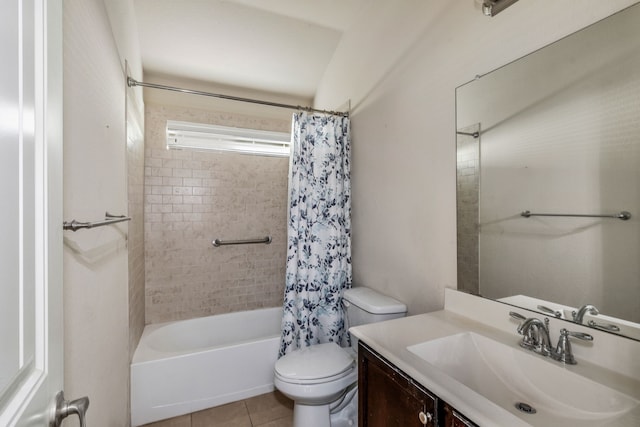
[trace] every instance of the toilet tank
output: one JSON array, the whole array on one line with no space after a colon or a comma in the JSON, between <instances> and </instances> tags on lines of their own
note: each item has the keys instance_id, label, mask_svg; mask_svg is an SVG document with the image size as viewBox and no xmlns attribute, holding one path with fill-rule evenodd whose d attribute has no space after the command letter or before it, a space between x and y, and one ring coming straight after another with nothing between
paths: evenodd
<instances>
[{"instance_id":1,"label":"toilet tank","mask_svg":"<svg viewBox=\"0 0 640 427\"><path fill-rule=\"evenodd\" d=\"M407 306L395 299L377 292L369 288L363 286L345 290L343 296L344 304L347 309L348 326L350 327L393 319L406 316Z\"/></svg>"}]
</instances>

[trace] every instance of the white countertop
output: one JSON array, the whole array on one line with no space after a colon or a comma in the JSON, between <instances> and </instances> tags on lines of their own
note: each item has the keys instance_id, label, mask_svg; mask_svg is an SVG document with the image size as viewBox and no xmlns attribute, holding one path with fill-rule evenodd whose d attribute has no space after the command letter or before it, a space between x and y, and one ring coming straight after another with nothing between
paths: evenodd
<instances>
[{"instance_id":1,"label":"white countertop","mask_svg":"<svg viewBox=\"0 0 640 427\"><path fill-rule=\"evenodd\" d=\"M515 331L518 322L513 321L513 332L511 333L481 323L450 311L444 310L437 312L407 317L389 321L354 327L350 329L350 333L366 344L422 385L482 427L526 426L549 425L537 423L536 416L519 413L514 407L509 410L497 405L457 381L408 350L407 347L427 341L465 332L474 332L518 349L518 351L530 352L519 347L518 343L521 338ZM588 361L580 360L577 365L565 366L549 358L542 358L552 363L615 389L640 401L640 380L594 365ZM617 419L604 421L590 420L581 420L579 426L603 426L636 427L640 426L640 404L633 409Z\"/></svg>"}]
</instances>

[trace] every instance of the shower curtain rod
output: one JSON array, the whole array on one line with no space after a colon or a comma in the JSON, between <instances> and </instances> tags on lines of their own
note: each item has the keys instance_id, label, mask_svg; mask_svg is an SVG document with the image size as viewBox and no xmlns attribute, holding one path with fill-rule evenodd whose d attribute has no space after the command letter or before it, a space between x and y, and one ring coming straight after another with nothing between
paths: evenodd
<instances>
[{"instance_id":1,"label":"shower curtain rod","mask_svg":"<svg viewBox=\"0 0 640 427\"><path fill-rule=\"evenodd\" d=\"M245 102L288 109L301 110L309 112L316 112L338 116L349 117L349 112L342 112L317 109L306 106L301 106L258 100L227 95L175 87L157 84L137 81L130 77L127 77L127 83L129 87L133 87L138 86L184 93L211 97L225 99L234 101Z\"/></svg>"}]
</instances>

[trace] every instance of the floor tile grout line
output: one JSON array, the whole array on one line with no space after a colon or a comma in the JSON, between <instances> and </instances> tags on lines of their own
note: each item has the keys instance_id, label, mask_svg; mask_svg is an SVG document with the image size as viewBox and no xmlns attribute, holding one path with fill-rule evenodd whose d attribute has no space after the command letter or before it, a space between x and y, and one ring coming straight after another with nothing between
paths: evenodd
<instances>
[{"instance_id":1,"label":"floor tile grout line","mask_svg":"<svg viewBox=\"0 0 640 427\"><path fill-rule=\"evenodd\" d=\"M247 413L249 418L249 421L251 425L251 427L255 427L253 423L253 419L252 419L248 404L247 403L247 399L244 399L243 402Z\"/></svg>"}]
</instances>

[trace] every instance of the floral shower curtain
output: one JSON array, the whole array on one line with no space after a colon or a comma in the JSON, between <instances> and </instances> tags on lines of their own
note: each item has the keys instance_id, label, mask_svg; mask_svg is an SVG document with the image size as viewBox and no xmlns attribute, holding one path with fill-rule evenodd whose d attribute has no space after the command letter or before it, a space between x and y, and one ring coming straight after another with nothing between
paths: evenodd
<instances>
[{"instance_id":1,"label":"floral shower curtain","mask_svg":"<svg viewBox=\"0 0 640 427\"><path fill-rule=\"evenodd\" d=\"M343 291L351 286L352 279L351 258L351 199L350 176L350 118L330 115L315 115L302 112L294 115L292 129L293 148L291 157L289 191L288 246L280 357L294 349L318 343L335 342L341 345L348 345L342 302Z\"/></svg>"}]
</instances>

